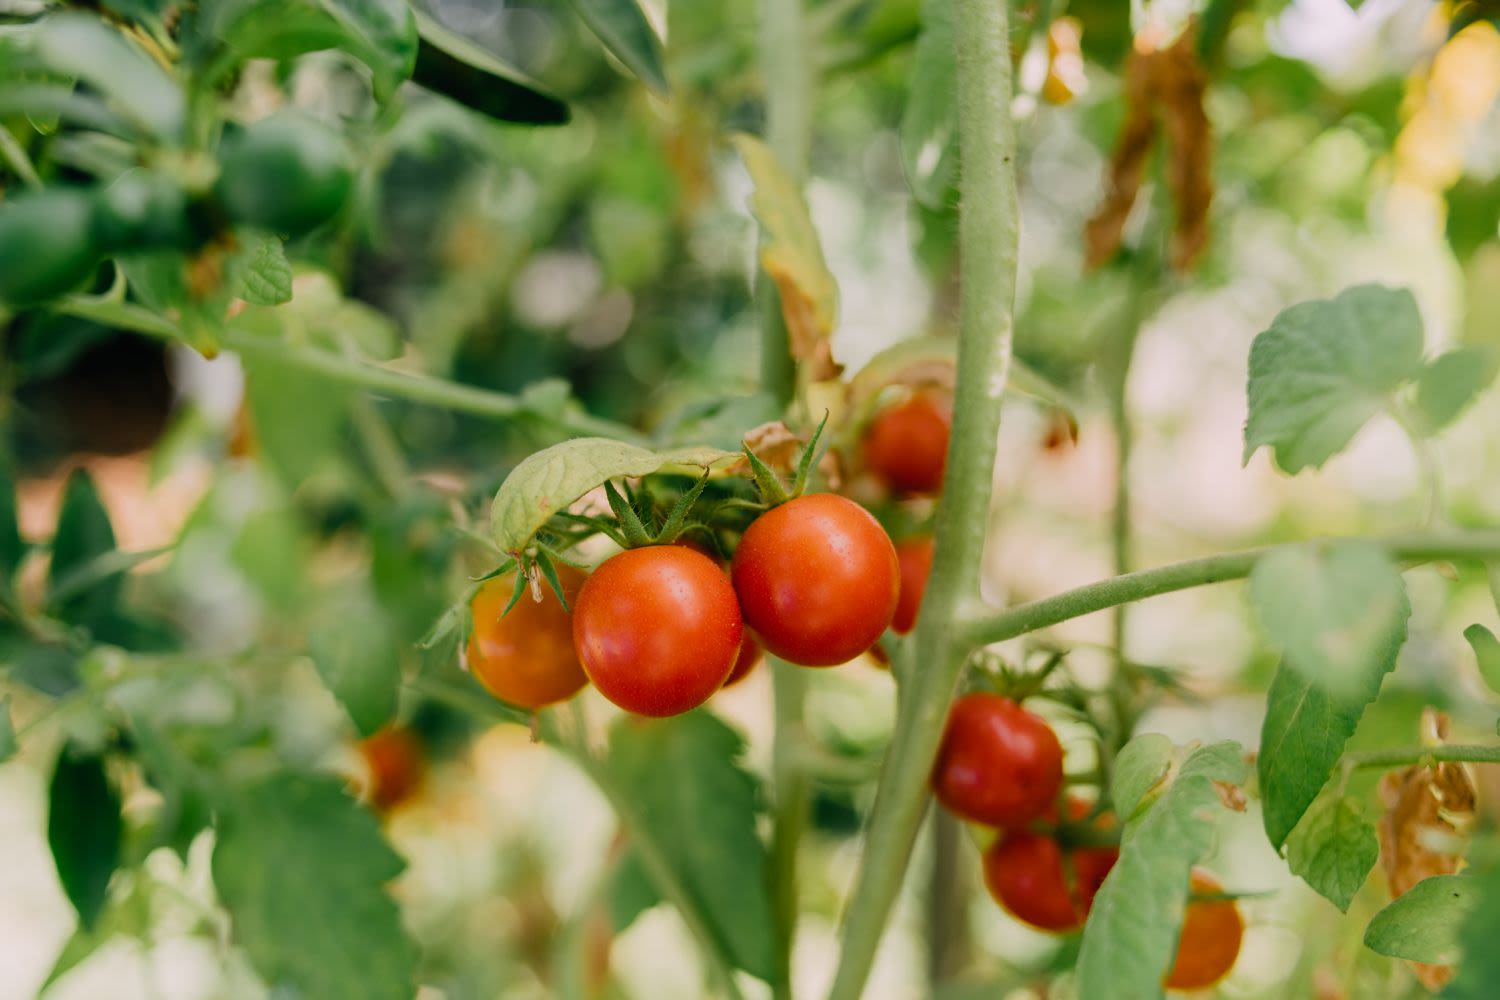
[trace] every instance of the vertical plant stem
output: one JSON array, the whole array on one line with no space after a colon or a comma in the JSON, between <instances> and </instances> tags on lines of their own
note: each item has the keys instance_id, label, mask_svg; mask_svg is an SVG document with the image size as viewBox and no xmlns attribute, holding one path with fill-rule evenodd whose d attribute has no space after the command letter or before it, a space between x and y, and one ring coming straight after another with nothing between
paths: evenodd
<instances>
[{"instance_id":1,"label":"vertical plant stem","mask_svg":"<svg viewBox=\"0 0 1500 1000\"><path fill-rule=\"evenodd\" d=\"M1014 130L1011 118L1012 77L1006 5L987 0L954 0L953 22L960 25L956 53L961 165L960 272L960 329L954 416L942 499L938 510L934 562L922 611L908 650L921 669L909 671L900 695L893 739L885 761L868 830L863 861L846 917L841 958L830 1000L854 1000L862 994L886 923L900 888L928 799L927 782L949 705L969 651L958 623L978 605L979 576L990 506L1000 407L1009 367L1017 261L1018 225Z\"/></svg>"},{"instance_id":2,"label":"vertical plant stem","mask_svg":"<svg viewBox=\"0 0 1500 1000\"><path fill-rule=\"evenodd\" d=\"M775 1000L792 1000L791 963L798 914L797 869L798 848L810 808L810 776L795 750L803 730L807 678L803 669L767 656L774 688L775 727L772 767L774 806L770 852L771 896L780 963L772 988ZM815 83L803 0L761 0L760 67L765 90L767 143L784 169L801 183L807 175L811 137L811 111ZM790 404L796 392L796 369L776 287L763 272L760 277L762 390L782 405Z\"/></svg>"},{"instance_id":3,"label":"vertical plant stem","mask_svg":"<svg viewBox=\"0 0 1500 1000\"><path fill-rule=\"evenodd\" d=\"M960 865L962 846L962 832L958 819L943 810L935 810L932 821L932 862L927 901L927 954L929 991L935 995L943 985L953 979L962 971L967 959L968 929L965 886Z\"/></svg>"},{"instance_id":4,"label":"vertical plant stem","mask_svg":"<svg viewBox=\"0 0 1500 1000\"><path fill-rule=\"evenodd\" d=\"M1128 404L1128 377L1139 329L1140 311L1137 306L1140 290L1133 284L1124 327L1118 331L1110 375L1109 398L1112 425L1116 435L1117 461L1114 504L1112 512L1111 533L1112 566L1115 575L1123 575L1131 570L1133 562L1132 516L1132 494L1130 484L1130 466L1133 453L1134 439ZM1128 605L1119 605L1112 612L1113 648L1116 659L1123 659L1125 651Z\"/></svg>"}]
</instances>

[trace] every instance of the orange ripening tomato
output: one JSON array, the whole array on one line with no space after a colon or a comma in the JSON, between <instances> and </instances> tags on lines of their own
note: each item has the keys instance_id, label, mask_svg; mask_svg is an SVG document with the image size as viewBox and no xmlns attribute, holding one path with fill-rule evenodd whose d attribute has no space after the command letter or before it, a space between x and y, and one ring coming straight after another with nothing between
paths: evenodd
<instances>
[{"instance_id":1,"label":"orange ripening tomato","mask_svg":"<svg viewBox=\"0 0 1500 1000\"><path fill-rule=\"evenodd\" d=\"M1017 919L1040 929L1053 932L1069 932L1082 926L1098 889L1118 858L1118 847L1076 848L1069 852L1070 871L1065 871L1062 848L1053 837L1022 828L1008 830L984 853L983 866L985 883L992 897Z\"/></svg>"},{"instance_id":2,"label":"orange ripening tomato","mask_svg":"<svg viewBox=\"0 0 1500 1000\"><path fill-rule=\"evenodd\" d=\"M748 626L754 631L765 650L789 662L805 666L830 666L847 662L871 647L889 626L898 602L899 572L895 549L881 524L860 505L839 495L823 493L803 496L774 507L756 519L744 533L733 559L731 578Z\"/></svg>"},{"instance_id":3,"label":"orange ripening tomato","mask_svg":"<svg viewBox=\"0 0 1500 1000\"><path fill-rule=\"evenodd\" d=\"M903 541L896 545L900 576L900 586L897 606L890 627L899 634L908 633L914 627L930 573L934 548L933 536L921 536Z\"/></svg>"},{"instance_id":4,"label":"orange ripening tomato","mask_svg":"<svg viewBox=\"0 0 1500 1000\"><path fill-rule=\"evenodd\" d=\"M408 799L420 785L426 770L425 755L419 740L408 728L393 725L383 728L360 742L358 746L368 772L367 799L377 812L386 813Z\"/></svg>"},{"instance_id":5,"label":"orange ripening tomato","mask_svg":"<svg viewBox=\"0 0 1500 1000\"><path fill-rule=\"evenodd\" d=\"M1204 989L1217 983L1227 975L1236 961L1243 937L1244 923L1237 904L1233 899L1207 901L1190 901L1187 906L1174 963L1163 981L1165 988L1181 990ZM1221 892L1222 888L1215 878L1203 871L1193 870L1189 889L1196 894L1209 894Z\"/></svg>"},{"instance_id":6,"label":"orange ripening tomato","mask_svg":"<svg viewBox=\"0 0 1500 1000\"><path fill-rule=\"evenodd\" d=\"M678 715L700 705L724 685L740 655L744 631L741 613L730 580L713 560L685 546L656 545L627 550L608 559L590 575L579 594L573 621L573 641L585 670L599 692L620 708L640 715L658 717Z\"/></svg>"},{"instance_id":7,"label":"orange ripening tomato","mask_svg":"<svg viewBox=\"0 0 1500 1000\"><path fill-rule=\"evenodd\" d=\"M935 494L941 489L951 424L951 405L935 398L932 394L919 392L881 411L866 428L863 438L863 451L865 463L872 473L893 492L907 494Z\"/></svg>"},{"instance_id":8,"label":"orange ripening tomato","mask_svg":"<svg viewBox=\"0 0 1500 1000\"><path fill-rule=\"evenodd\" d=\"M570 614L544 580L540 585L542 600L534 600L532 594L523 594L509 612L501 616L514 591L515 574L509 574L486 581L471 602L473 628L466 653L470 671L491 694L504 701L533 711L569 699L584 687L588 680L573 648ZM576 601L585 580L584 572L562 563L555 565L559 582L571 607Z\"/></svg>"},{"instance_id":9,"label":"orange ripening tomato","mask_svg":"<svg viewBox=\"0 0 1500 1000\"><path fill-rule=\"evenodd\" d=\"M1025 825L1053 808L1063 780L1063 750L1048 722L1009 699L989 692L973 692L956 700L951 708L931 779L934 794L940 803L962 818L1000 828Z\"/></svg>"}]
</instances>

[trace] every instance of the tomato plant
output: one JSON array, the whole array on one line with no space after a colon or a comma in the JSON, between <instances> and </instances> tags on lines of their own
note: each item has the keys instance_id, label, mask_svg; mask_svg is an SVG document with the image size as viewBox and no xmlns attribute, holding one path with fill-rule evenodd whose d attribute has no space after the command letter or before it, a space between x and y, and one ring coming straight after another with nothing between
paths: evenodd
<instances>
[{"instance_id":1,"label":"tomato plant","mask_svg":"<svg viewBox=\"0 0 1500 1000\"><path fill-rule=\"evenodd\" d=\"M585 0L478 4L448 0L0 0L0 833L3 996L558 997L567 1000L1053 996L1147 1000L1180 990L1208 996L1488 999L1499 981L1500 847L1490 770L1500 762L1500 507L1496 503L1500 290L1500 21L1492 4L996 3L991 0Z\"/></svg>"}]
</instances>

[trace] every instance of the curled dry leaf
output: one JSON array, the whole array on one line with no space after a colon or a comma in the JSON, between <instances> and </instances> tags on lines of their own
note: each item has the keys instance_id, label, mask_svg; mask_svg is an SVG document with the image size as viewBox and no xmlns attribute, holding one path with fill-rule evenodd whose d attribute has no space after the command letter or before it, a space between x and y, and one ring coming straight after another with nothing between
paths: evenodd
<instances>
[{"instance_id":1,"label":"curled dry leaf","mask_svg":"<svg viewBox=\"0 0 1500 1000\"><path fill-rule=\"evenodd\" d=\"M1394 899L1427 877L1456 873L1462 863L1461 851L1476 815L1476 786L1469 766L1461 762L1442 762L1430 767L1412 766L1383 775L1378 791L1385 809L1379 827L1381 861ZM1447 740L1448 717L1428 707L1422 714L1423 743L1437 745ZM1437 990L1451 978L1452 967L1412 962L1413 971L1428 989Z\"/></svg>"},{"instance_id":2,"label":"curled dry leaf","mask_svg":"<svg viewBox=\"0 0 1500 1000\"><path fill-rule=\"evenodd\" d=\"M1237 812L1244 812L1247 807L1247 795L1239 785L1223 781L1215 781L1214 785L1221 802L1227 809Z\"/></svg>"},{"instance_id":3,"label":"curled dry leaf","mask_svg":"<svg viewBox=\"0 0 1500 1000\"><path fill-rule=\"evenodd\" d=\"M1196 52L1196 25L1192 23L1173 44L1162 49L1144 35L1138 37L1124 67L1124 94L1126 113L1110 164L1104 201L1085 227L1086 257L1089 267L1098 267L1113 257L1121 245L1124 230L1144 179L1147 160L1158 133L1162 131L1167 149L1166 177L1177 210L1172 243L1172 264L1180 270L1190 268L1208 244L1208 212L1213 198L1210 171L1213 138L1203 104L1208 80Z\"/></svg>"},{"instance_id":4,"label":"curled dry leaf","mask_svg":"<svg viewBox=\"0 0 1500 1000\"><path fill-rule=\"evenodd\" d=\"M795 471L806 442L781 421L772 421L754 428L744 435L744 442L766 465L779 474L789 476ZM836 490L842 486L840 465L833 450L829 449L819 458L818 469L825 479L829 489ZM748 461L742 457L733 469L748 472Z\"/></svg>"}]
</instances>

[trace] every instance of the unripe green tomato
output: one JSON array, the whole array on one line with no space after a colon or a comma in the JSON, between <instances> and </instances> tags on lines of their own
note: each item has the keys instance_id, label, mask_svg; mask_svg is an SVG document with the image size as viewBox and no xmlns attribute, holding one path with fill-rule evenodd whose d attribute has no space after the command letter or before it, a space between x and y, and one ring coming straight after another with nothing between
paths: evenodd
<instances>
[{"instance_id":1,"label":"unripe green tomato","mask_svg":"<svg viewBox=\"0 0 1500 1000\"><path fill-rule=\"evenodd\" d=\"M230 220L293 236L307 232L333 217L347 200L352 184L352 157L343 137L326 125L297 111L283 111L225 137L220 150L221 173L214 190Z\"/></svg>"},{"instance_id":2,"label":"unripe green tomato","mask_svg":"<svg viewBox=\"0 0 1500 1000\"><path fill-rule=\"evenodd\" d=\"M189 249L196 243L194 228L189 219L187 199L181 187L169 176L141 169L128 171L97 194L94 221L94 234L97 245L106 252L126 250Z\"/></svg>"},{"instance_id":3,"label":"unripe green tomato","mask_svg":"<svg viewBox=\"0 0 1500 1000\"><path fill-rule=\"evenodd\" d=\"M0 301L13 307L45 302L73 290L89 277L102 257L92 230L94 203L91 193L80 189L57 188L17 194L0 202Z\"/></svg>"}]
</instances>

